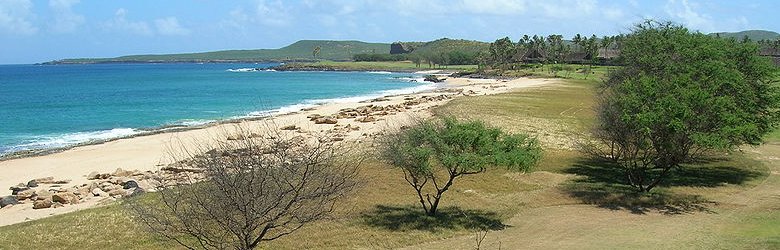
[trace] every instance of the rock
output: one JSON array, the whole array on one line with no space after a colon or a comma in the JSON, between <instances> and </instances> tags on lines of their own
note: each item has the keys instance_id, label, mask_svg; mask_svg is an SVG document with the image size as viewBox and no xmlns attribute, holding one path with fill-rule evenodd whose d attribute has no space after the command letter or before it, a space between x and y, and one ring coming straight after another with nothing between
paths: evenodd
<instances>
[{"instance_id":1,"label":"rock","mask_svg":"<svg viewBox=\"0 0 780 250\"><path fill-rule=\"evenodd\" d=\"M31 189L25 185L21 183L19 185L10 187L10 188L8 189L12 191L12 195L17 195L19 192Z\"/></svg>"},{"instance_id":2,"label":"rock","mask_svg":"<svg viewBox=\"0 0 780 250\"><path fill-rule=\"evenodd\" d=\"M36 192L36 191L31 189L27 189L27 190L20 191L16 194L16 198L19 200L23 200L28 199L34 196Z\"/></svg>"},{"instance_id":3,"label":"rock","mask_svg":"<svg viewBox=\"0 0 780 250\"><path fill-rule=\"evenodd\" d=\"M43 200L38 200L33 203L33 209L41 209L48 208L52 207L53 203L54 202L50 199L47 199Z\"/></svg>"},{"instance_id":4,"label":"rock","mask_svg":"<svg viewBox=\"0 0 780 250\"><path fill-rule=\"evenodd\" d=\"M354 120L362 123L373 122L377 119L371 116L364 116L366 117L361 117Z\"/></svg>"},{"instance_id":5,"label":"rock","mask_svg":"<svg viewBox=\"0 0 780 250\"><path fill-rule=\"evenodd\" d=\"M94 180L99 178L100 175L101 174L95 171L92 171L94 172L90 172L86 177L87 177L87 180Z\"/></svg>"},{"instance_id":6,"label":"rock","mask_svg":"<svg viewBox=\"0 0 780 250\"><path fill-rule=\"evenodd\" d=\"M294 125L286 125L288 126L284 126L279 129L283 130L295 130L298 128Z\"/></svg>"},{"instance_id":7,"label":"rock","mask_svg":"<svg viewBox=\"0 0 780 250\"><path fill-rule=\"evenodd\" d=\"M55 182L54 177L46 177L42 178L34 179L37 183L42 184L55 184L51 182Z\"/></svg>"},{"instance_id":8,"label":"rock","mask_svg":"<svg viewBox=\"0 0 780 250\"><path fill-rule=\"evenodd\" d=\"M51 199L53 195L53 193L47 190L42 189L37 191L36 192L37 198L35 199L40 200L47 199Z\"/></svg>"},{"instance_id":9,"label":"rock","mask_svg":"<svg viewBox=\"0 0 780 250\"><path fill-rule=\"evenodd\" d=\"M334 137L330 139L333 141L342 141L345 139L342 137Z\"/></svg>"},{"instance_id":10,"label":"rock","mask_svg":"<svg viewBox=\"0 0 780 250\"><path fill-rule=\"evenodd\" d=\"M99 188L102 190L106 192L108 192L112 190L119 189L118 186L117 186L110 182L104 182L100 184Z\"/></svg>"},{"instance_id":11,"label":"rock","mask_svg":"<svg viewBox=\"0 0 780 250\"><path fill-rule=\"evenodd\" d=\"M6 196L1 198L0 199L0 208L5 207L11 205L15 205L19 203L19 202L15 196Z\"/></svg>"},{"instance_id":12,"label":"rock","mask_svg":"<svg viewBox=\"0 0 780 250\"><path fill-rule=\"evenodd\" d=\"M122 189L115 189L108 192L108 195L112 197L120 198L128 195L128 193L126 190Z\"/></svg>"},{"instance_id":13,"label":"rock","mask_svg":"<svg viewBox=\"0 0 780 250\"><path fill-rule=\"evenodd\" d=\"M124 190L125 189L137 188L139 187L138 183L134 180L128 180L122 184Z\"/></svg>"},{"instance_id":14,"label":"rock","mask_svg":"<svg viewBox=\"0 0 780 250\"><path fill-rule=\"evenodd\" d=\"M317 124L335 124L339 121L338 120L332 117L321 117L323 118L319 118L314 121L316 125Z\"/></svg>"},{"instance_id":15,"label":"rock","mask_svg":"<svg viewBox=\"0 0 780 250\"><path fill-rule=\"evenodd\" d=\"M38 182L35 180L32 180L28 181L28 182L26 186L31 188L38 187Z\"/></svg>"},{"instance_id":16,"label":"rock","mask_svg":"<svg viewBox=\"0 0 780 250\"><path fill-rule=\"evenodd\" d=\"M93 196L102 197L109 197L109 195L108 193L104 191L99 188L94 188L91 192L91 193Z\"/></svg>"},{"instance_id":17,"label":"rock","mask_svg":"<svg viewBox=\"0 0 780 250\"><path fill-rule=\"evenodd\" d=\"M437 76L433 75L427 75L424 77L424 81L432 82L434 83L438 83L444 81L444 79L439 79Z\"/></svg>"},{"instance_id":18,"label":"rock","mask_svg":"<svg viewBox=\"0 0 780 250\"><path fill-rule=\"evenodd\" d=\"M127 197L132 197L143 194L146 192L145 190L139 187L138 187L131 189L129 194L128 193Z\"/></svg>"},{"instance_id":19,"label":"rock","mask_svg":"<svg viewBox=\"0 0 780 250\"><path fill-rule=\"evenodd\" d=\"M114 171L113 176L128 177L133 175L135 173L132 171L128 171L122 169L122 168L118 168Z\"/></svg>"},{"instance_id":20,"label":"rock","mask_svg":"<svg viewBox=\"0 0 780 250\"><path fill-rule=\"evenodd\" d=\"M58 202L53 202L52 206L50 207L52 208L56 208L63 207L63 204Z\"/></svg>"},{"instance_id":21,"label":"rock","mask_svg":"<svg viewBox=\"0 0 780 250\"><path fill-rule=\"evenodd\" d=\"M53 195L52 196L52 201L57 202L64 204L74 204L79 203L79 199L77 195L76 195L71 192L60 192L62 193L57 193Z\"/></svg>"}]
</instances>

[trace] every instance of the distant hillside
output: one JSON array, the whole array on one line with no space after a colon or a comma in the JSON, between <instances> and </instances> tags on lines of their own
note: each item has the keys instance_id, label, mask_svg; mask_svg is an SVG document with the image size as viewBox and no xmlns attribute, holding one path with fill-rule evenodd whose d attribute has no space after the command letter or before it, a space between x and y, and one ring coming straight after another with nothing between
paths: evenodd
<instances>
[{"instance_id":1,"label":"distant hillside","mask_svg":"<svg viewBox=\"0 0 780 250\"><path fill-rule=\"evenodd\" d=\"M774 40L780 38L780 34L776 32L763 30L746 30L748 31L732 32L725 32L711 33L710 36L719 36L722 38L734 38L739 40L746 36L753 41L768 40Z\"/></svg>"},{"instance_id":2,"label":"distant hillside","mask_svg":"<svg viewBox=\"0 0 780 250\"><path fill-rule=\"evenodd\" d=\"M487 50L490 44L485 42L457 39L442 38L434 41L423 43L416 43L417 47L412 52L412 54L441 53L448 53L453 51L457 51L470 54L478 54L479 52Z\"/></svg>"},{"instance_id":3,"label":"distant hillside","mask_svg":"<svg viewBox=\"0 0 780 250\"><path fill-rule=\"evenodd\" d=\"M369 43L357 41L304 40L302 40L285 47L277 49L231 50L197 53L148 55L135 55L112 58L95 58L67 59L49 62L55 64L105 63L140 62L252 62L275 61L285 61L301 59L314 59L313 54L314 49L318 46L320 47L320 52L316 59L341 60L350 60L353 54L368 53L389 53L390 45L383 43Z\"/></svg>"}]
</instances>

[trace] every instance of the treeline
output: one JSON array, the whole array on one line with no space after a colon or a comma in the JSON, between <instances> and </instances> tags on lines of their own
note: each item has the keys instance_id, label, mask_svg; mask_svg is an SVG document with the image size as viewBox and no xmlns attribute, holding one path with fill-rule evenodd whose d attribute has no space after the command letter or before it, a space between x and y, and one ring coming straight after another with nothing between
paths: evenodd
<instances>
[{"instance_id":1,"label":"treeline","mask_svg":"<svg viewBox=\"0 0 780 250\"><path fill-rule=\"evenodd\" d=\"M577 34L570 40L564 40L562 35L553 34L546 37L537 35L530 36L526 34L515 43L508 36L492 42L485 56L481 57L481 64L494 66L511 64L516 63L546 63L550 64L569 63L610 64L618 57L625 36L623 35L596 37L594 34L589 37Z\"/></svg>"},{"instance_id":2,"label":"treeline","mask_svg":"<svg viewBox=\"0 0 780 250\"><path fill-rule=\"evenodd\" d=\"M372 62L381 61L411 61L419 67L422 64L427 64L431 67L434 67L438 65L474 65L479 63L478 53L459 51L451 51L447 52L412 53L408 54L357 54L353 56L353 61L368 61Z\"/></svg>"}]
</instances>

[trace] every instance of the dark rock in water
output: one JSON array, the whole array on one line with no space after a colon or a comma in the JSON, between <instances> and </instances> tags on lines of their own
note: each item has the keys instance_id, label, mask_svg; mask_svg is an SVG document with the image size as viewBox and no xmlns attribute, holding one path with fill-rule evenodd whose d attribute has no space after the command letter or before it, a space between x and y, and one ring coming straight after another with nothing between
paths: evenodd
<instances>
[{"instance_id":1,"label":"dark rock in water","mask_svg":"<svg viewBox=\"0 0 780 250\"><path fill-rule=\"evenodd\" d=\"M26 186L31 188L36 187L38 187L38 182L35 180L30 180L27 184Z\"/></svg>"},{"instance_id":2,"label":"dark rock in water","mask_svg":"<svg viewBox=\"0 0 780 250\"><path fill-rule=\"evenodd\" d=\"M424 81L426 81L436 83L442 82L444 80L439 79L437 76L433 75L427 75L424 77Z\"/></svg>"},{"instance_id":3,"label":"dark rock in water","mask_svg":"<svg viewBox=\"0 0 780 250\"><path fill-rule=\"evenodd\" d=\"M123 184L123 189L139 188L137 187L139 187L138 183L134 180L129 180Z\"/></svg>"},{"instance_id":4,"label":"dark rock in water","mask_svg":"<svg viewBox=\"0 0 780 250\"><path fill-rule=\"evenodd\" d=\"M15 196L7 196L0 198L0 208L3 207L10 205L15 205L19 203Z\"/></svg>"}]
</instances>

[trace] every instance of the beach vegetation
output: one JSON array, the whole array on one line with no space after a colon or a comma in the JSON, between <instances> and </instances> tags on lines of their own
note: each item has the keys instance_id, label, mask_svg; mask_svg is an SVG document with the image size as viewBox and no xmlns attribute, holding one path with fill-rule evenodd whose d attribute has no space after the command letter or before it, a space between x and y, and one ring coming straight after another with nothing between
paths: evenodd
<instances>
[{"instance_id":1,"label":"beach vegetation","mask_svg":"<svg viewBox=\"0 0 780 250\"><path fill-rule=\"evenodd\" d=\"M775 129L780 119L780 92L772 83L773 68L769 61L759 56L757 46L752 43L737 42L732 39L719 39L689 30L682 26L667 22L646 21L635 26L633 33L627 35L623 44L622 58L626 65L615 70L599 88L597 111L597 125L592 137L599 142L585 148L592 155L613 163L614 171L623 173L632 187L641 192L649 192L667 178L672 170L686 168L685 163L690 163L717 152L733 151L742 144L759 145L765 135Z\"/></svg>"},{"instance_id":2,"label":"beach vegetation","mask_svg":"<svg viewBox=\"0 0 780 250\"><path fill-rule=\"evenodd\" d=\"M404 179L414 190L422 208L428 216L435 216L444 193L450 189L458 177L483 173L491 166L504 166L511 170L526 171L530 169L540 160L542 151L540 145L536 139L523 134L508 134L499 129L489 127L481 121L459 121L452 117L445 117L440 120L432 121L421 121L417 124L387 137L383 142L380 151L381 158L389 164L400 169L404 175Z\"/></svg>"},{"instance_id":3,"label":"beach vegetation","mask_svg":"<svg viewBox=\"0 0 780 250\"><path fill-rule=\"evenodd\" d=\"M203 177L186 176L175 181L160 179L159 191L152 196L127 200L127 205L134 214L134 219L152 232L188 248L223 249L253 249L266 243L291 234L308 224L325 219L332 213L338 202L353 191L359 183L357 179L360 158L353 157L338 144L330 142L311 142L301 138L290 138L280 134L274 134L264 138L246 138L238 140L199 142L196 150L192 147L182 149L174 153L177 163L192 169L202 169Z\"/></svg>"}]
</instances>

